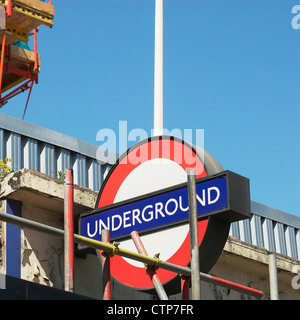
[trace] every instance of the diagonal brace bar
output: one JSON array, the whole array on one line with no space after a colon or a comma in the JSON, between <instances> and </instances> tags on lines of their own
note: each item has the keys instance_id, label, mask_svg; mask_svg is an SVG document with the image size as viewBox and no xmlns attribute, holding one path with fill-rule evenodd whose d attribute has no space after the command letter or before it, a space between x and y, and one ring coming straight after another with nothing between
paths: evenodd
<instances>
[{"instance_id":1,"label":"diagonal brace bar","mask_svg":"<svg viewBox=\"0 0 300 320\"><path fill-rule=\"evenodd\" d=\"M156 272L153 267L147 269L147 272L154 286L158 296L161 300L169 300L167 295L159 278ZM148 256L148 255L144 246L137 232L133 231L131 234L131 237L139 253L143 254Z\"/></svg>"}]
</instances>

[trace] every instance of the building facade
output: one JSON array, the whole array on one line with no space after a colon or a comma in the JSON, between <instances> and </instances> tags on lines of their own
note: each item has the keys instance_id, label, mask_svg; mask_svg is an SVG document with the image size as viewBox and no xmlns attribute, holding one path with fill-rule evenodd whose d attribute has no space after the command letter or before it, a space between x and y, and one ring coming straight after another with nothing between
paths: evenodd
<instances>
[{"instance_id":1,"label":"building facade","mask_svg":"<svg viewBox=\"0 0 300 320\"><path fill-rule=\"evenodd\" d=\"M74 184L87 188L94 194L99 191L102 183L107 173L114 163L117 155L110 151L105 159L97 159L97 154L98 146L93 145L51 130L2 114L0 116L0 159L11 158L12 162L11 170L15 171L23 169L31 169L50 176L55 179L59 172L63 172L67 168L72 168L74 176ZM244 242L252 246L275 253L297 262L300 258L300 218L296 216L269 207L251 200L251 211L252 215L250 219L232 223L230 231L230 236L238 241ZM13 274L12 270L6 270L6 274ZM88 205L92 208L94 205Z\"/></svg>"}]
</instances>

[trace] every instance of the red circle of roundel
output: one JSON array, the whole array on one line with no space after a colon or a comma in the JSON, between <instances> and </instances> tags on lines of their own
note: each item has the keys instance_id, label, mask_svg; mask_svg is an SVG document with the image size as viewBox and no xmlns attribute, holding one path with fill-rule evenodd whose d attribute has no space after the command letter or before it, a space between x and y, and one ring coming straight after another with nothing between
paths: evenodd
<instances>
[{"instance_id":1,"label":"red circle of roundel","mask_svg":"<svg viewBox=\"0 0 300 320\"><path fill-rule=\"evenodd\" d=\"M178 163L185 171L192 167L196 173L196 179L201 177L208 176L202 162L193 148L186 144L181 140L166 136L150 138L135 145L122 155L118 161L110 171L101 188L96 205L97 208L113 204L116 195L123 182L130 173L141 164L149 160L159 158L168 159ZM130 264L123 258L116 255L111 261L111 275L122 284L139 289L147 290L153 288L153 284L143 268L136 267ZM186 237L180 247L167 261L184 267L188 265L190 261L190 242L189 231ZM174 278L178 275L177 274L160 268L156 271L163 285ZM199 247L201 243L207 228L208 219L198 221L198 225Z\"/></svg>"}]
</instances>

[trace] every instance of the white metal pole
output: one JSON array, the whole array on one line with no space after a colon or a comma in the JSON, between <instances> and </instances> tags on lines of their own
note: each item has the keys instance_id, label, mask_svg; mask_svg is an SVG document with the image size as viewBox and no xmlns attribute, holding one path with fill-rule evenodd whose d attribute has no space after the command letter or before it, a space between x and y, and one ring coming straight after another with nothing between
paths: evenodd
<instances>
[{"instance_id":1,"label":"white metal pole","mask_svg":"<svg viewBox=\"0 0 300 320\"><path fill-rule=\"evenodd\" d=\"M270 255L269 253L269 272L270 290L270 299L273 300L277 300L279 299L278 292L278 287L277 268L276 257L275 253L271 253Z\"/></svg>"},{"instance_id":2,"label":"white metal pole","mask_svg":"<svg viewBox=\"0 0 300 320\"><path fill-rule=\"evenodd\" d=\"M155 53L154 84L154 136L161 135L163 134L163 0L155 0Z\"/></svg>"}]
</instances>

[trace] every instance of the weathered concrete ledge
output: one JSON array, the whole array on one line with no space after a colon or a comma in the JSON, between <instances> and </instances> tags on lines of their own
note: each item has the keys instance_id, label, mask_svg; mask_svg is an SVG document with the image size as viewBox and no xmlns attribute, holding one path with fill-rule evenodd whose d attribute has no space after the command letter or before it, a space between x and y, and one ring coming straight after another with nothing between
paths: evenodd
<instances>
[{"instance_id":1,"label":"weathered concrete ledge","mask_svg":"<svg viewBox=\"0 0 300 320\"><path fill-rule=\"evenodd\" d=\"M268 265L269 261L269 256L271 252L265 248L261 248L251 244L242 241L233 237L229 236L224 248L223 251L229 254L233 254L239 257L250 260L255 261L262 264ZM277 268L283 271L291 272L294 265L297 264L297 260L296 260L284 255L276 253L277 263Z\"/></svg>"},{"instance_id":2,"label":"weathered concrete ledge","mask_svg":"<svg viewBox=\"0 0 300 320\"><path fill-rule=\"evenodd\" d=\"M29 169L23 169L18 171L9 173L9 174L0 180L0 199L12 199L24 202L30 202L31 205L35 207L63 213L64 203L64 182L53 178L45 174ZM80 213L93 209L96 203L97 193L89 189L74 184L74 215L76 219Z\"/></svg>"}]
</instances>

